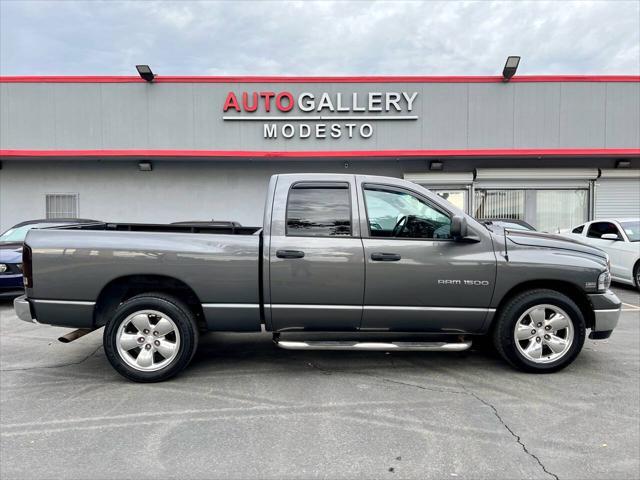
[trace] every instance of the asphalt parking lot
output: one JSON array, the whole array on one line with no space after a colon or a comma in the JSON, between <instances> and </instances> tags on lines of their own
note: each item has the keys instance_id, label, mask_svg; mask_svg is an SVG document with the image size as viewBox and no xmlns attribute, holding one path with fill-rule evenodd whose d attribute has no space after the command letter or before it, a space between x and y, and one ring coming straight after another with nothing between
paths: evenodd
<instances>
[{"instance_id":1,"label":"asphalt parking lot","mask_svg":"<svg viewBox=\"0 0 640 480\"><path fill-rule=\"evenodd\" d=\"M8 301L0 304L0 478L46 478L396 478L640 478L640 294L629 288L614 288L625 304L620 324L611 339L597 342L589 340L574 365L554 375L532 375L515 372L490 353L476 350L461 353L295 352L276 349L269 334L233 335L210 334L202 337L199 351L190 367L178 377L162 384L143 385L125 381L109 366L101 346L101 330L65 346L55 340L65 329L33 325L17 320Z\"/></svg>"}]
</instances>

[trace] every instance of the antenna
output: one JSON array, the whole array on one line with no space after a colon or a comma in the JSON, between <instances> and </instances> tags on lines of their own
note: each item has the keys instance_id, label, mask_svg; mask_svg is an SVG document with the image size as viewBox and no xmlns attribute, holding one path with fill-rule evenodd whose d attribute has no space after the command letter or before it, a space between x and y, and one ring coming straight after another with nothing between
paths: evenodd
<instances>
[{"instance_id":1,"label":"antenna","mask_svg":"<svg viewBox=\"0 0 640 480\"><path fill-rule=\"evenodd\" d=\"M507 240L507 230L509 230L505 227L503 230L504 238L505 253L504 255L507 262L509 261L508 251Z\"/></svg>"}]
</instances>

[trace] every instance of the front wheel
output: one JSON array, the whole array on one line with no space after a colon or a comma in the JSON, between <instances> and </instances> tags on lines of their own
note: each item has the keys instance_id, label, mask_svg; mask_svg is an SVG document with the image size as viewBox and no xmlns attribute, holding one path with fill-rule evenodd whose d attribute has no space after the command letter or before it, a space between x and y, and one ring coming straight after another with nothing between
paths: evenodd
<instances>
[{"instance_id":1,"label":"front wheel","mask_svg":"<svg viewBox=\"0 0 640 480\"><path fill-rule=\"evenodd\" d=\"M519 370L535 373L548 373L557 371L571 364L583 347L586 335L586 327L583 315L578 306L568 297L560 292L544 289L536 289L518 295L508 301L497 315L493 338L495 347L503 358Z\"/></svg>"},{"instance_id":2,"label":"front wheel","mask_svg":"<svg viewBox=\"0 0 640 480\"><path fill-rule=\"evenodd\" d=\"M123 376L136 382L156 382L165 380L177 374L188 365L196 351L198 340L198 331L194 317L190 309L176 298L162 294L149 293L133 297L120 305L105 326L103 341L106 356L113 367Z\"/></svg>"},{"instance_id":3,"label":"front wheel","mask_svg":"<svg viewBox=\"0 0 640 480\"><path fill-rule=\"evenodd\" d=\"M635 286L638 291L640 291L640 262L637 262L634 269L634 274Z\"/></svg>"}]
</instances>

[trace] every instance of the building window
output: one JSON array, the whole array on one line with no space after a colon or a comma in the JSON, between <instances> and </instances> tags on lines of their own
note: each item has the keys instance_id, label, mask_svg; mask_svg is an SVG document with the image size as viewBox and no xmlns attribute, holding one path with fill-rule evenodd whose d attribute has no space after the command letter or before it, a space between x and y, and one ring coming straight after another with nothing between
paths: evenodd
<instances>
[{"instance_id":1,"label":"building window","mask_svg":"<svg viewBox=\"0 0 640 480\"><path fill-rule=\"evenodd\" d=\"M514 219L523 220L532 225L539 231L555 233L562 229L567 229L588 220L588 189L485 189L477 188L475 192L475 217L482 219Z\"/></svg>"},{"instance_id":2,"label":"building window","mask_svg":"<svg viewBox=\"0 0 640 480\"><path fill-rule=\"evenodd\" d=\"M287 221L286 234L296 236L311 236L315 237L330 236L351 236L351 206L349 185L340 183L315 185L310 183L295 185L290 191L287 206Z\"/></svg>"},{"instance_id":3,"label":"building window","mask_svg":"<svg viewBox=\"0 0 640 480\"><path fill-rule=\"evenodd\" d=\"M468 189L451 189L431 188L430 190L449 202L464 212L468 213Z\"/></svg>"},{"instance_id":4,"label":"building window","mask_svg":"<svg viewBox=\"0 0 640 480\"><path fill-rule=\"evenodd\" d=\"M557 233L562 229L567 229L584 222L588 219L588 190L584 189L566 190L552 190L536 190L535 201L535 219L534 223L540 231L553 233Z\"/></svg>"},{"instance_id":5,"label":"building window","mask_svg":"<svg viewBox=\"0 0 640 480\"><path fill-rule=\"evenodd\" d=\"M504 219L525 220L525 190L494 190L476 189L475 194L475 204L476 206L475 217L482 219Z\"/></svg>"},{"instance_id":6,"label":"building window","mask_svg":"<svg viewBox=\"0 0 640 480\"><path fill-rule=\"evenodd\" d=\"M71 218L78 218L78 194L46 194L46 219Z\"/></svg>"}]
</instances>

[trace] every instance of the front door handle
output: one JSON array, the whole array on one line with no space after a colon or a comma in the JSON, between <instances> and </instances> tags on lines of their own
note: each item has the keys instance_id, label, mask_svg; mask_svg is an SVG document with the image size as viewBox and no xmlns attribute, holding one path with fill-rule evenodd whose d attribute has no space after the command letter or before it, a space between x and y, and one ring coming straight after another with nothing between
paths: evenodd
<instances>
[{"instance_id":1,"label":"front door handle","mask_svg":"<svg viewBox=\"0 0 640 480\"><path fill-rule=\"evenodd\" d=\"M306 254L302 251L292 250L276 250L276 255L278 258L289 259L303 258Z\"/></svg>"},{"instance_id":2,"label":"front door handle","mask_svg":"<svg viewBox=\"0 0 640 480\"><path fill-rule=\"evenodd\" d=\"M374 261L397 261L401 260L401 255L392 253L385 253L377 252L371 254L371 259Z\"/></svg>"}]
</instances>

